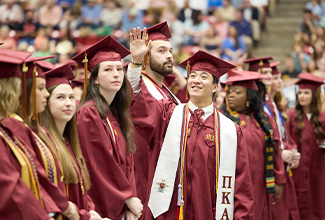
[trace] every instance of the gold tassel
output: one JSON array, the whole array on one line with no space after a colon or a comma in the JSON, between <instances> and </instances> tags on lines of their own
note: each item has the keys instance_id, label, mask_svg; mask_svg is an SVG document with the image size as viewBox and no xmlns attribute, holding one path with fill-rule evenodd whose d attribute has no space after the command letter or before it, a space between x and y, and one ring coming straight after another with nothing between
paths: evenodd
<instances>
[{"instance_id":1,"label":"gold tassel","mask_svg":"<svg viewBox=\"0 0 325 220\"><path fill-rule=\"evenodd\" d=\"M22 69L22 80L21 78L22 84L22 106L21 115L23 120L26 121L27 119L27 99L26 95L27 97L26 90L27 90L26 85L26 74L28 70L28 67L24 61Z\"/></svg>"},{"instance_id":2,"label":"gold tassel","mask_svg":"<svg viewBox=\"0 0 325 220\"><path fill-rule=\"evenodd\" d=\"M179 214L179 220L183 220L184 219L183 214L183 203L180 207Z\"/></svg>"},{"instance_id":3,"label":"gold tassel","mask_svg":"<svg viewBox=\"0 0 325 220\"><path fill-rule=\"evenodd\" d=\"M85 52L85 57L82 62L84 63L84 89L83 96L83 100L85 100L87 95L88 77L88 62L87 55Z\"/></svg>"},{"instance_id":4,"label":"gold tassel","mask_svg":"<svg viewBox=\"0 0 325 220\"><path fill-rule=\"evenodd\" d=\"M32 120L37 120L36 105L36 81L37 71L37 67L35 66L33 70L32 87Z\"/></svg>"},{"instance_id":5,"label":"gold tassel","mask_svg":"<svg viewBox=\"0 0 325 220\"><path fill-rule=\"evenodd\" d=\"M143 63L142 68L144 71L146 69L146 65L148 61L148 53L150 52L146 53L143 59ZM147 33L146 40L146 47L148 44L148 35Z\"/></svg>"},{"instance_id":6,"label":"gold tassel","mask_svg":"<svg viewBox=\"0 0 325 220\"><path fill-rule=\"evenodd\" d=\"M190 61L188 60L186 68L187 70L187 84L188 82L190 71ZM186 90L186 100L188 99L189 93L188 95L188 90Z\"/></svg>"},{"instance_id":7,"label":"gold tassel","mask_svg":"<svg viewBox=\"0 0 325 220\"><path fill-rule=\"evenodd\" d=\"M262 73L263 63L262 59L259 63L260 71L260 73Z\"/></svg>"}]
</instances>

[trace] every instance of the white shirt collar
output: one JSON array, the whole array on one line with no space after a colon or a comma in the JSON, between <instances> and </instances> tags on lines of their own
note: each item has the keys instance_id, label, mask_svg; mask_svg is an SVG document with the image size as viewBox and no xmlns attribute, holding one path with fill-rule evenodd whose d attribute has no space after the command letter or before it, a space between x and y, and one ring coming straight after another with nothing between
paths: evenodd
<instances>
[{"instance_id":1,"label":"white shirt collar","mask_svg":"<svg viewBox=\"0 0 325 220\"><path fill-rule=\"evenodd\" d=\"M205 120L212 114L214 110L213 103L211 103L211 104L201 109L204 111L204 112L202 116L202 119ZM193 113L196 109L200 109L190 101L188 103L189 108Z\"/></svg>"}]
</instances>

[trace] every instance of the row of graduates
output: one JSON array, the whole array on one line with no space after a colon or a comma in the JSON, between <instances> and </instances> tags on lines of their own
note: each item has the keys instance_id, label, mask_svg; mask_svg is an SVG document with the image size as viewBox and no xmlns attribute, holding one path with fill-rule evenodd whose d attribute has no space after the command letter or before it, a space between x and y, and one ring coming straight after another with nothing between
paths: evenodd
<instances>
[{"instance_id":1,"label":"row of graduates","mask_svg":"<svg viewBox=\"0 0 325 220\"><path fill-rule=\"evenodd\" d=\"M131 53L109 36L76 56L74 60L81 64L86 63L91 74L83 102L74 117L75 108L69 84L71 70L68 64L48 72L45 86L49 88L50 96L44 92L43 99L36 95L38 90L37 81L41 79L41 70L32 71L34 82L35 93L31 92L31 102L36 104L26 118L28 126L10 114L16 111L19 93L7 99L15 102L3 107L6 111L1 118L2 138L5 155L3 160L8 162L8 173L16 173L11 180L6 174L3 180L12 181L3 188L8 193L1 210L5 219L48 219L48 213L60 213L72 219L101 219L101 217L135 219L139 218L148 219L210 219L272 219L272 211L277 219L299 219L299 213L295 203L295 192L290 169L297 168L300 155L291 151L296 145L284 142L276 125L276 110L273 118L261 111L264 106L256 84L258 80L266 77L255 72L230 71L234 66L204 52L200 51L181 64L189 69L188 90L191 99L187 105L178 105L177 100L161 82L165 75L171 73L173 65L172 48L167 40L170 36L166 22L148 29L149 43L145 41L146 31L135 30L130 34L132 62L129 66L128 77L133 90L133 96L123 72L121 59ZM313 154L300 159L311 160L314 167L305 167L301 170L293 169L293 177L297 177L301 193L298 201L300 214L307 219L322 219L322 204L324 192L321 182L324 172L322 149L318 148L316 135L312 124L309 131L316 136L307 139L310 149L305 154ZM19 85L9 81L20 76L21 65L26 64L27 57L20 54L8 59L10 52L1 50L1 76L7 86L16 86L16 89L4 88L1 97L11 96L6 91L19 91ZM212 95L216 90L219 77L229 71L229 91L224 114L241 126L236 125L213 108ZM26 170L14 152L20 153L25 161L30 162L29 177L26 181ZM21 189L23 195L34 201L27 205L21 197L14 196L14 190ZM263 68L269 68L268 63L264 61L256 70L263 73ZM289 166L289 173L285 172L281 152ZM315 78L306 76L307 84L314 85ZM9 194L8 186L13 186L13 182L19 182L20 189L14 186ZM32 59L32 65L41 68L41 62ZM54 99L67 101L63 105L55 104ZM198 116L196 109L204 109L203 117ZM310 180L316 184L311 188L306 188ZM223 191L224 185L229 183L229 191ZM68 162L75 179L69 175ZM181 133L177 132L181 125L186 125ZM21 211L12 213L14 205ZM142 74L140 63L146 64ZM293 126L289 126L293 133L297 133ZM56 83L51 83L51 72ZM233 146L227 154L228 145ZM38 103L44 108L36 108ZM45 109L44 114L36 116ZM134 144L132 119L134 126ZM306 120L304 129L308 128Z\"/></svg>"}]
</instances>

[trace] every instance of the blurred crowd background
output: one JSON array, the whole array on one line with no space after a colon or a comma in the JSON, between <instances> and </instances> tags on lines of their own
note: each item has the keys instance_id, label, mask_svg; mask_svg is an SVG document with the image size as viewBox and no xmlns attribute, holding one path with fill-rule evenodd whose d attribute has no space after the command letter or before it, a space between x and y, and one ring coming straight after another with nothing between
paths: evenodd
<instances>
[{"instance_id":1,"label":"blurred crowd background","mask_svg":"<svg viewBox=\"0 0 325 220\"><path fill-rule=\"evenodd\" d=\"M35 57L55 54L55 58L48 60L56 65L68 61L72 56L106 36L110 34L128 48L128 37L132 28L139 26L140 28L149 27L159 22L167 20L172 34L171 42L174 48L174 60L176 65L200 49L236 64L239 69L244 68L244 60L254 56L254 49L258 47L263 31L267 31L267 20L275 14L277 0L123 0L0 0L0 42L5 42L0 48L32 52ZM295 84L298 73L306 72L325 77L325 0L313 0L306 3L295 36L292 36L294 43L291 53L287 54L285 60L280 60L284 65L282 71L284 82L284 89L283 93L286 98L288 108L293 108L295 104ZM183 69L178 68L185 78L187 72ZM264 56L272 56L272 54L264 54Z\"/></svg>"}]
</instances>

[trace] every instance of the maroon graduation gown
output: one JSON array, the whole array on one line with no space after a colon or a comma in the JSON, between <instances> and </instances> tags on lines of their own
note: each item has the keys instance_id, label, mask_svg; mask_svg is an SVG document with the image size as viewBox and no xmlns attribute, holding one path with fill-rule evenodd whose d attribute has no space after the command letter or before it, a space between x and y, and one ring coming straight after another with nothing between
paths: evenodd
<instances>
[{"instance_id":1,"label":"maroon graduation gown","mask_svg":"<svg viewBox=\"0 0 325 220\"><path fill-rule=\"evenodd\" d=\"M257 122L251 114L251 122L243 115L239 114L242 130L246 140L248 150L248 154L250 170L252 181L255 209L255 220L266 220L270 219L271 212L269 204L269 196L266 191L265 168L265 141L264 134L262 130L257 124ZM281 153L279 147L280 144L278 131L272 119L268 116L269 120L272 125L274 133L273 138L275 145L275 149L273 155L274 170L275 184L285 184L284 170L284 166L281 157Z\"/></svg>"},{"instance_id":2,"label":"maroon graduation gown","mask_svg":"<svg viewBox=\"0 0 325 220\"><path fill-rule=\"evenodd\" d=\"M195 219L215 219L216 191L216 180L215 141L211 141L211 137L215 135L214 126L214 114L211 114L200 127L195 115L191 116L189 124L189 132L187 141L186 156L184 167L184 219L188 220ZM254 205L252 189L252 184L250 176L248 160L248 155L245 138L240 127L236 126L237 136L237 150L236 171L234 196L235 200L234 207L234 220L254 219ZM178 169L171 202L169 210L157 218L158 220L169 219L175 219L177 214L177 201L178 187L179 171ZM221 129L227 129L221 127Z\"/></svg>"},{"instance_id":3,"label":"maroon graduation gown","mask_svg":"<svg viewBox=\"0 0 325 220\"><path fill-rule=\"evenodd\" d=\"M77 206L80 218L80 220L89 220L90 216L89 211L91 210L95 210L95 206L92 200L88 194L88 191L86 190L84 184L83 186L84 190L84 194L82 193L81 184L80 182L76 184L68 184L67 188L68 190L69 196L68 194L69 201L73 202ZM77 164L78 164L72 149L71 146L67 140L66 139L65 143L76 165ZM78 165L79 172L81 175L81 171Z\"/></svg>"},{"instance_id":4,"label":"maroon graduation gown","mask_svg":"<svg viewBox=\"0 0 325 220\"><path fill-rule=\"evenodd\" d=\"M77 124L82 152L85 158L90 175L92 186L88 193L96 206L96 211L102 216L112 219L121 219L124 213L126 207L125 202L126 199L136 196L136 190L133 164L132 157L127 151L127 145L116 119L110 113L109 117L112 125L115 130L118 146L115 145L109 126L106 119L101 119L93 101L89 101L82 106L77 112Z\"/></svg>"},{"instance_id":5,"label":"maroon graduation gown","mask_svg":"<svg viewBox=\"0 0 325 220\"><path fill-rule=\"evenodd\" d=\"M21 167L18 161L15 156L12 152L9 146L1 136L0 139L0 165L0 192L1 196L0 203L0 219L2 220L15 219L28 220L32 219L37 220L49 220L48 214L46 210L42 208L40 201L37 200L35 196L32 192L26 185L21 178Z\"/></svg>"},{"instance_id":6,"label":"maroon graduation gown","mask_svg":"<svg viewBox=\"0 0 325 220\"><path fill-rule=\"evenodd\" d=\"M143 213L146 212L149 196L148 192L151 188L151 184L162 143L161 136L165 134L159 123L161 122L158 120L160 112L157 109L158 101L151 95L142 79L140 82L141 87L141 91L138 97L134 97L133 103L130 109L131 115L133 121L135 134L135 139L136 151L134 155L135 174L137 194L143 205ZM170 100L174 101L168 91L163 86L163 89ZM141 218L142 220L145 216L144 214Z\"/></svg>"},{"instance_id":7,"label":"maroon graduation gown","mask_svg":"<svg viewBox=\"0 0 325 220\"><path fill-rule=\"evenodd\" d=\"M47 192L42 192L46 208L48 212L61 212L65 211L68 207L68 200L64 192L55 184L51 182L47 177L44 169L40 161L42 161L40 152L35 139L32 133L32 130L25 125L24 122L19 121L14 118L10 117L2 120L3 126L7 128L11 133L15 135L20 142L27 148L34 159L39 181L42 187ZM47 193L52 199L48 199L46 197ZM50 203L55 202L55 204L47 204L47 199ZM59 209L58 211L57 206Z\"/></svg>"},{"instance_id":8,"label":"maroon graduation gown","mask_svg":"<svg viewBox=\"0 0 325 220\"><path fill-rule=\"evenodd\" d=\"M90 219L90 216L89 211L91 210L95 210L94 204L90 197L89 197L88 193L86 189L84 189L84 195L82 195L81 187L79 183L77 184L69 184L68 187L69 192L69 196L67 199L75 204L79 214L81 220L86 220ZM64 192L64 194L68 196L67 193L67 187L63 180L62 182L61 179L62 178L58 179L58 185L60 189ZM74 154L70 145L68 141L66 139L65 143L68 148L71 155L77 165ZM45 127L41 127L44 131L49 137L53 143L54 144L55 144L51 136ZM58 167L59 167L58 160L55 158L57 166ZM68 220L68 218L64 217L62 218ZM60 172L61 175L61 169L58 173ZM91 207L93 208L88 208Z\"/></svg>"},{"instance_id":9,"label":"maroon graduation gown","mask_svg":"<svg viewBox=\"0 0 325 220\"><path fill-rule=\"evenodd\" d=\"M299 166L297 169L293 169L293 178L296 190L300 215L301 220L325 220L325 176L324 153L324 149L319 148L316 142L316 135L313 129L312 121L308 121L306 114L303 115L304 128L302 130L301 134L296 133L297 125L295 119L296 113L295 110L289 112L289 120L287 124L287 128L295 142L301 155ZM320 112L319 115L319 119L322 125L323 131L325 131L325 114ZM300 142L300 138L302 135L302 142Z\"/></svg>"}]
</instances>

